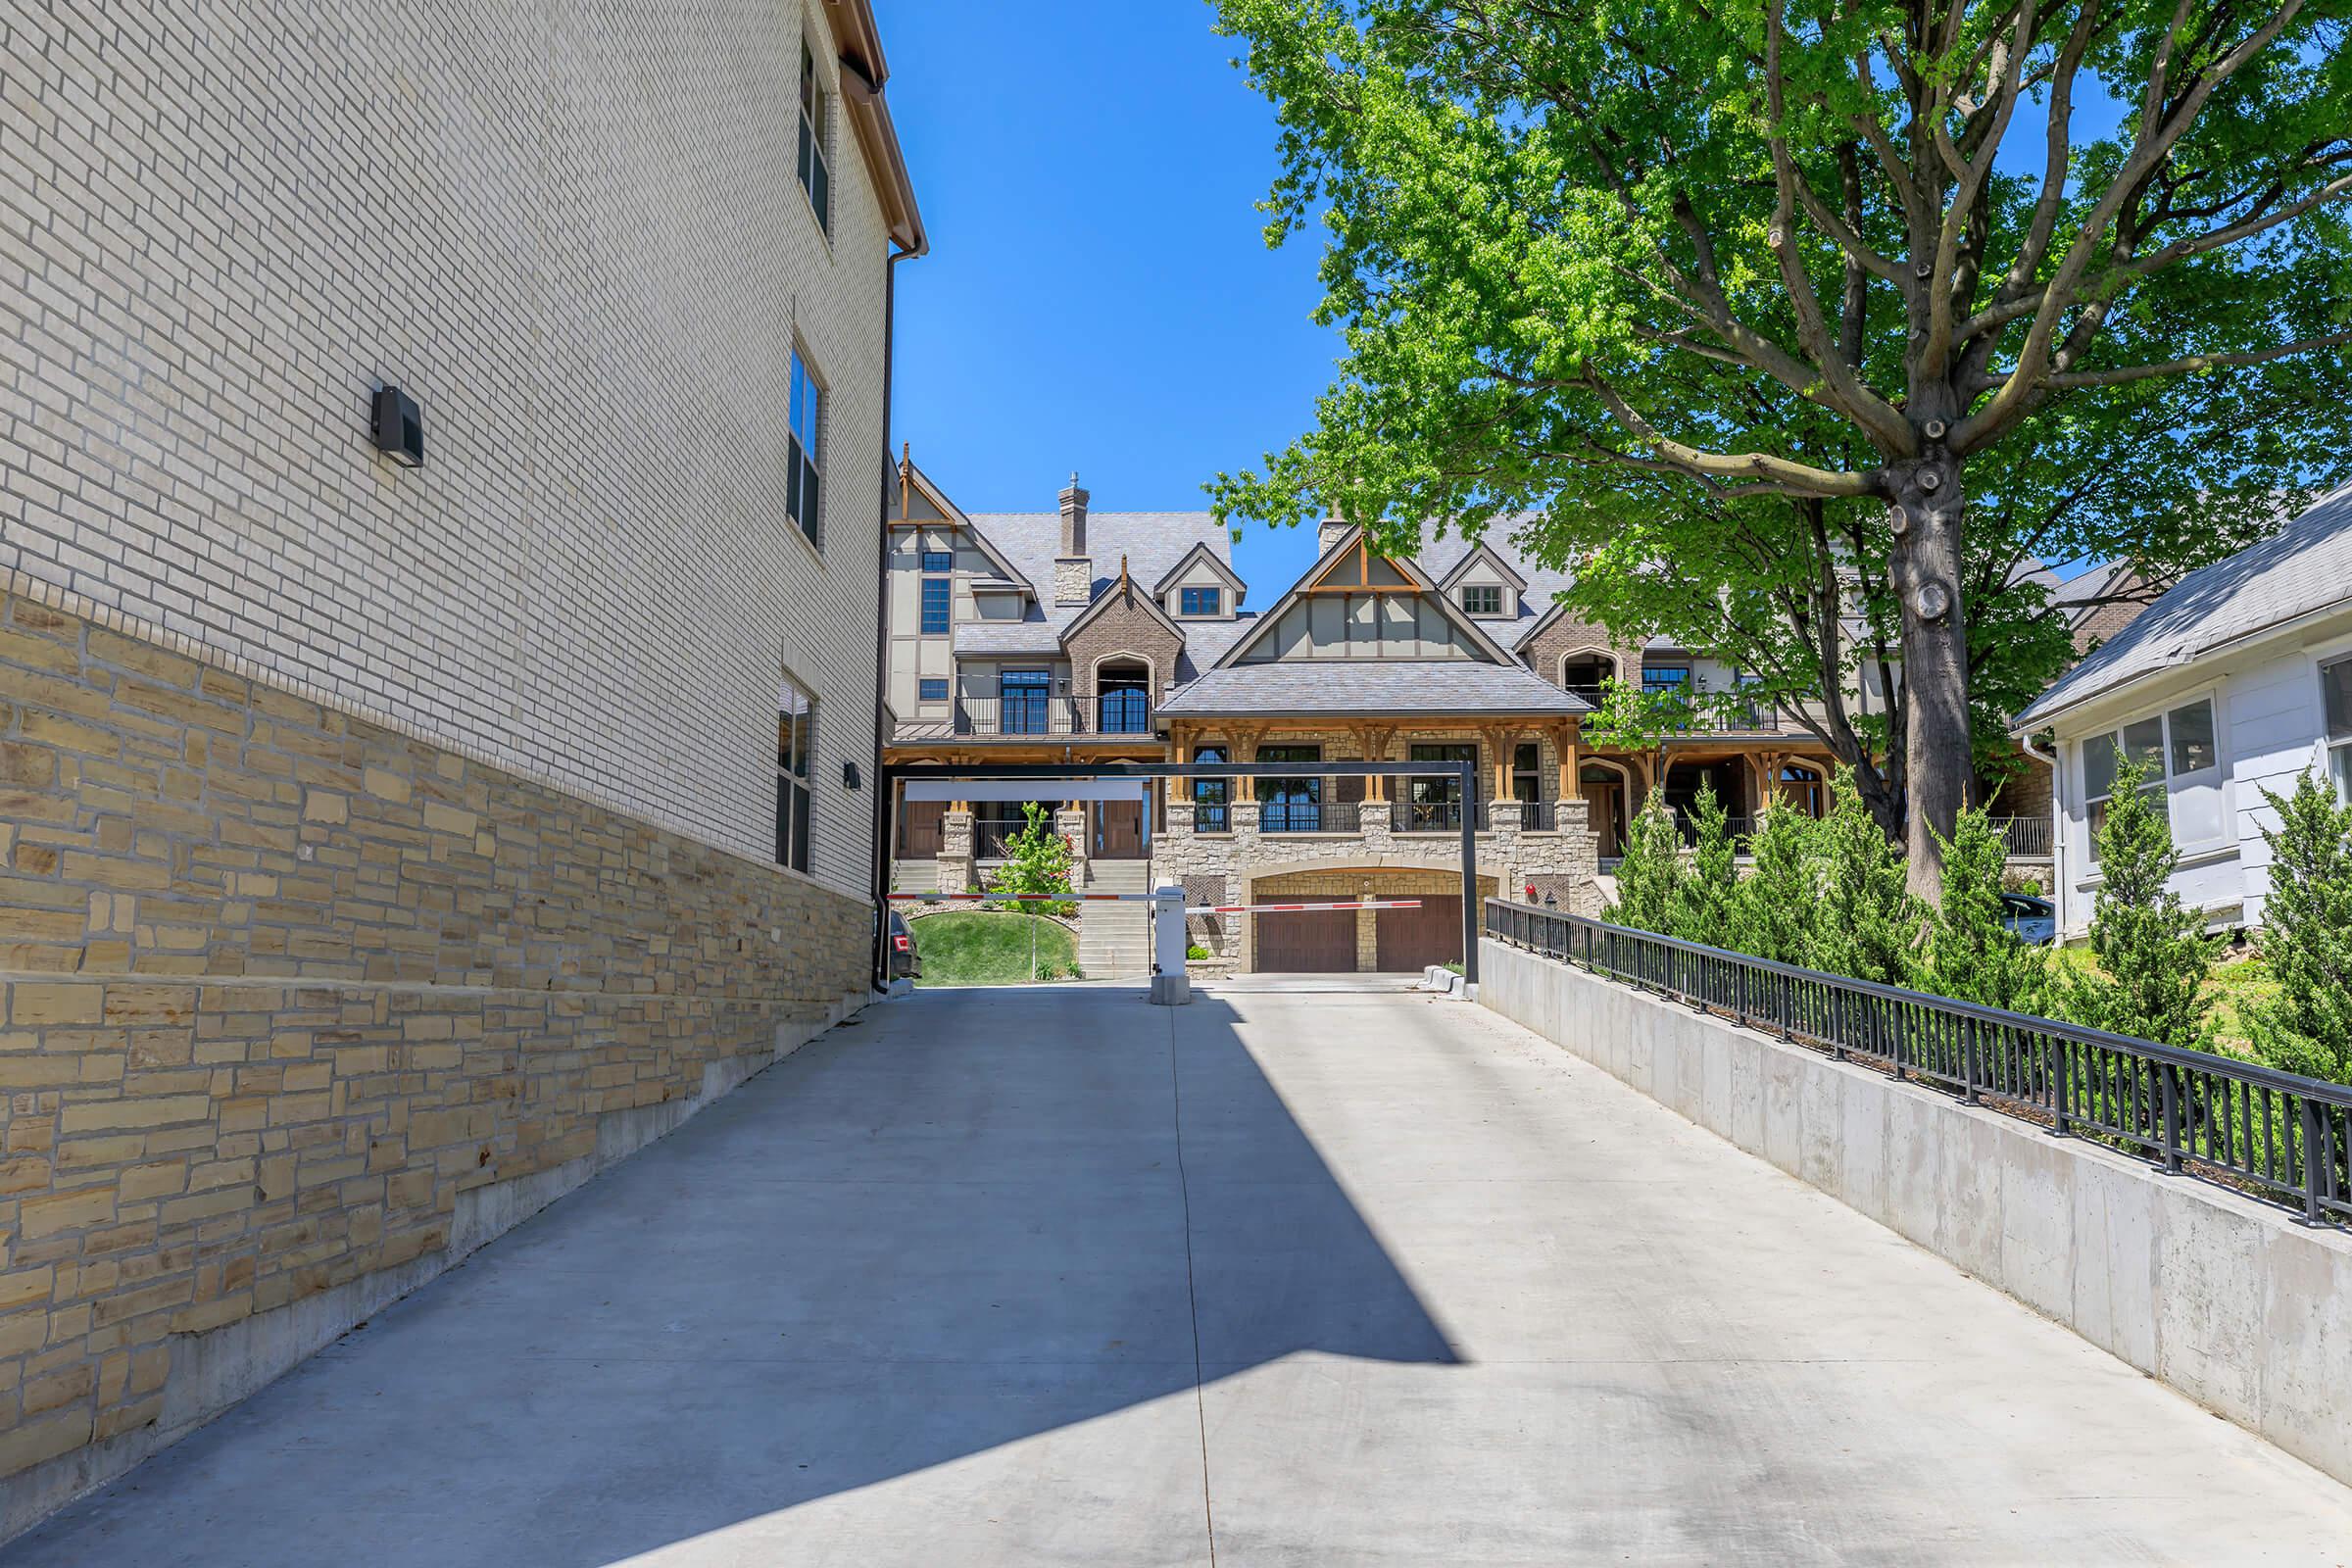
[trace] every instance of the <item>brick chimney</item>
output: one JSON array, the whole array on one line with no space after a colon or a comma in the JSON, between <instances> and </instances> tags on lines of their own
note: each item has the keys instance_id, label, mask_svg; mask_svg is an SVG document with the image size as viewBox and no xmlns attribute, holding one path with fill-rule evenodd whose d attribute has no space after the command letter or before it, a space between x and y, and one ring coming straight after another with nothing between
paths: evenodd
<instances>
[{"instance_id":1,"label":"brick chimney","mask_svg":"<svg viewBox=\"0 0 2352 1568\"><path fill-rule=\"evenodd\" d=\"M1079 485L1077 473L1073 472L1068 485L1059 493L1060 550L1054 564L1054 601L1056 606L1086 605L1090 600L1093 571L1087 544L1087 512L1090 493Z\"/></svg>"}]
</instances>

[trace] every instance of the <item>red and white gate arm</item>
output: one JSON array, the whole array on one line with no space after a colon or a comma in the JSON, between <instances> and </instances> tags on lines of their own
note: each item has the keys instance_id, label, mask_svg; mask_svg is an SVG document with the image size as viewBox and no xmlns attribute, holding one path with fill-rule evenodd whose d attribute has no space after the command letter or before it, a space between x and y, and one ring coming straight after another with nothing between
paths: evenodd
<instances>
[{"instance_id":1,"label":"red and white gate arm","mask_svg":"<svg viewBox=\"0 0 2352 1568\"><path fill-rule=\"evenodd\" d=\"M1186 913L1253 913L1402 908L1416 908L1422 906L1419 899L1399 900L1372 900L1337 902L1281 903L1201 906L1188 906Z\"/></svg>"},{"instance_id":2,"label":"red and white gate arm","mask_svg":"<svg viewBox=\"0 0 2352 1568\"><path fill-rule=\"evenodd\" d=\"M935 904L954 902L1037 903L1106 902L1155 902L1156 895L1150 893L1083 894L994 894L982 892L935 893L895 893L887 896L890 902ZM1210 914L1324 911L1421 907L1419 899L1402 899L1184 906L1186 914Z\"/></svg>"}]
</instances>

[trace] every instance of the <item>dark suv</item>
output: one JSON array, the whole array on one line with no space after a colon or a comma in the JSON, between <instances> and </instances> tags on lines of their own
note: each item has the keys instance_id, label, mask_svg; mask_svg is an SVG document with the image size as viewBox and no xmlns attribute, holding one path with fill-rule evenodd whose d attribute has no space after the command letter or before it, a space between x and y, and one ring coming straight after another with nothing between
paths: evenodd
<instances>
[{"instance_id":1,"label":"dark suv","mask_svg":"<svg viewBox=\"0 0 2352 1568\"><path fill-rule=\"evenodd\" d=\"M892 908L888 913L887 939L888 945L888 974L893 979L906 978L910 979L919 978L921 971L919 957L909 924L898 910Z\"/></svg>"}]
</instances>

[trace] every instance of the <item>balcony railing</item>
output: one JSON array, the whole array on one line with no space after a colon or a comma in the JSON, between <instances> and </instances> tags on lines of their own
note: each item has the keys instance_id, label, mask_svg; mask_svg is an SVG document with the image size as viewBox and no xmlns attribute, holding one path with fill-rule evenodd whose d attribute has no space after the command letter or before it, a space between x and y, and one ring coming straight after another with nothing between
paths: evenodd
<instances>
[{"instance_id":1,"label":"balcony railing","mask_svg":"<svg viewBox=\"0 0 2352 1568\"><path fill-rule=\"evenodd\" d=\"M1354 834L1360 830L1360 808L1355 803L1287 801L1264 803L1260 808L1260 832L1264 834Z\"/></svg>"},{"instance_id":2,"label":"balcony railing","mask_svg":"<svg viewBox=\"0 0 2352 1568\"><path fill-rule=\"evenodd\" d=\"M2052 820L2047 816L1991 817L1992 823L2003 832L2010 858L2050 858L2052 855Z\"/></svg>"},{"instance_id":3,"label":"balcony railing","mask_svg":"<svg viewBox=\"0 0 2352 1568\"><path fill-rule=\"evenodd\" d=\"M1779 713L1765 704L1739 704L1725 711L1709 709L1692 710L1684 722L1674 726L1674 733L1708 734L1750 733L1780 733L1782 726ZM1596 708L1601 707L1605 694L1604 688L1592 686L1572 686L1565 689Z\"/></svg>"},{"instance_id":4,"label":"balcony railing","mask_svg":"<svg viewBox=\"0 0 2352 1568\"><path fill-rule=\"evenodd\" d=\"M956 706L953 722L956 735L994 736L1153 735L1156 717L1147 693L1123 690L1103 693L1091 700L1045 693L1008 697L960 699Z\"/></svg>"},{"instance_id":5,"label":"balcony railing","mask_svg":"<svg viewBox=\"0 0 2352 1568\"><path fill-rule=\"evenodd\" d=\"M1463 808L1459 801L1398 802L1394 808L1394 831L1400 833L1420 833L1460 832L1463 820ZM1486 832L1490 826L1486 801L1478 801L1472 807L1473 831Z\"/></svg>"}]
</instances>

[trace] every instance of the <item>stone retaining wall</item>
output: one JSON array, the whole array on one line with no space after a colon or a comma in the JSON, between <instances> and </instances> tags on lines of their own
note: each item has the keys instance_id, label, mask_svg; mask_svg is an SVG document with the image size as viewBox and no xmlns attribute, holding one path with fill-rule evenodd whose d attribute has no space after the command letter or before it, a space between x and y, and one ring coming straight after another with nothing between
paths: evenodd
<instances>
[{"instance_id":1,"label":"stone retaining wall","mask_svg":"<svg viewBox=\"0 0 2352 1568\"><path fill-rule=\"evenodd\" d=\"M866 996L872 916L865 903L20 598L6 598L0 643L0 1535L150 1452L845 1014Z\"/></svg>"},{"instance_id":2,"label":"stone retaining wall","mask_svg":"<svg viewBox=\"0 0 2352 1568\"><path fill-rule=\"evenodd\" d=\"M1573 1052L1709 1130L1827 1193L2339 1480L2352 1482L2352 1428L2343 1400L2352 1384L2352 1240L2339 1230L2304 1227L2286 1212L2194 1178L2173 1177L2082 1138L2059 1139L2043 1128L1750 1030L1510 946L1483 941L1478 1002ZM1934 1355L1935 1324L1920 1323L1922 1354ZM1693 1211L1706 1208L1708 1194L1692 1193Z\"/></svg>"}]
</instances>

